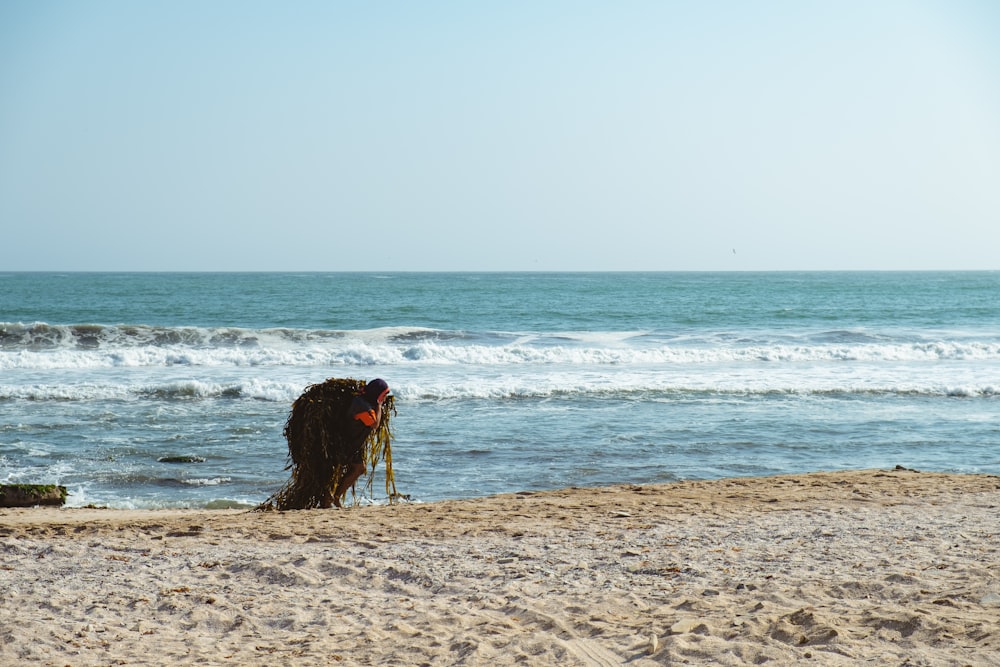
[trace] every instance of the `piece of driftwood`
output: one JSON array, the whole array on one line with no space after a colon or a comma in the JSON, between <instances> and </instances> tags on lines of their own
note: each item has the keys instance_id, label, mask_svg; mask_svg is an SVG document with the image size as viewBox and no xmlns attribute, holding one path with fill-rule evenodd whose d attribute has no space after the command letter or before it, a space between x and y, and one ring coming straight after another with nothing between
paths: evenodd
<instances>
[{"instance_id":1,"label":"piece of driftwood","mask_svg":"<svg viewBox=\"0 0 1000 667\"><path fill-rule=\"evenodd\" d=\"M48 485L16 484L0 485L0 507L62 506L66 502L67 492L66 486Z\"/></svg>"}]
</instances>

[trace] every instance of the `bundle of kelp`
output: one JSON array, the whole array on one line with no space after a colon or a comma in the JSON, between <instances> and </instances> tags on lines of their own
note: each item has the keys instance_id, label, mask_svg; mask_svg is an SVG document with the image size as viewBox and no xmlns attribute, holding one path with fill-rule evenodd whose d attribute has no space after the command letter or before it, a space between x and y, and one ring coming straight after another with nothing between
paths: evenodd
<instances>
[{"instance_id":1,"label":"bundle of kelp","mask_svg":"<svg viewBox=\"0 0 1000 667\"><path fill-rule=\"evenodd\" d=\"M289 451L286 469L291 469L291 478L283 487L255 509L260 511L302 509L321 507L350 467L350 454L347 450L344 435L344 428L352 400L365 389L366 382L349 378L331 378L322 383L310 385L294 403L284 428ZM387 396L383 405L380 421L370 434L363 447L363 461L368 472L362 486L370 495L376 466L380 460L385 462L386 493L391 504L397 497L392 466L390 417L395 414L393 396Z\"/></svg>"}]
</instances>

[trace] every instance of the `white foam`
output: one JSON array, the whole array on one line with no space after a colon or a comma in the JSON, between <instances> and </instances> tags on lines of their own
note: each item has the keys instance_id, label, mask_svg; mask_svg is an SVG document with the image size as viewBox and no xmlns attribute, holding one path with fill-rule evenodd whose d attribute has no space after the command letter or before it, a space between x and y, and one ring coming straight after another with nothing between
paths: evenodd
<instances>
[{"instance_id":1,"label":"white foam","mask_svg":"<svg viewBox=\"0 0 1000 667\"><path fill-rule=\"evenodd\" d=\"M216 477L214 478L197 478L180 480L182 484L193 486L216 486L226 484L232 481L232 477Z\"/></svg>"},{"instance_id":2,"label":"white foam","mask_svg":"<svg viewBox=\"0 0 1000 667\"><path fill-rule=\"evenodd\" d=\"M517 343L506 345L450 344L433 341L373 344L353 339L318 345L304 345L291 349L261 348L141 348L73 351L65 350L34 352L20 350L0 352L0 370L31 370L169 367L200 367L349 366L403 365L410 364L472 365L577 364L609 365L630 364L680 364L853 361L885 361L1000 360L1000 343L943 341L930 343L841 345L753 345L742 347L629 347L623 339L606 346L544 345Z\"/></svg>"},{"instance_id":3,"label":"white foam","mask_svg":"<svg viewBox=\"0 0 1000 667\"><path fill-rule=\"evenodd\" d=\"M0 385L0 400L63 401L118 401L134 399L140 397L152 397L166 399L191 398L246 398L269 401L285 402L293 400L302 390L301 382L275 381L252 378L241 381L217 382L194 380L165 381L161 384L117 382L102 384L91 382L59 384Z\"/></svg>"},{"instance_id":4,"label":"white foam","mask_svg":"<svg viewBox=\"0 0 1000 667\"><path fill-rule=\"evenodd\" d=\"M414 400L470 397L551 396L563 393L716 391L723 392L910 392L940 395L993 395L1000 366L1000 342L981 332L935 332L936 340L913 340L860 331L827 331L794 334L775 332L674 336L638 331L616 332L470 333L415 327L389 327L360 331L269 329L114 327L55 327L37 325L8 325L0 350L0 400L100 400L225 398L288 402L300 394L304 386L328 377L391 376L397 397ZM35 346L38 337L49 342Z\"/></svg>"}]
</instances>

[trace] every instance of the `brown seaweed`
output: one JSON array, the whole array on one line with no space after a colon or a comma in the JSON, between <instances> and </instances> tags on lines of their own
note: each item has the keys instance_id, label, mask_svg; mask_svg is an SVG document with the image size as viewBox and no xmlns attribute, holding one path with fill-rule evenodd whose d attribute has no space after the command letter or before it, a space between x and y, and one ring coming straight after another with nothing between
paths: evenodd
<instances>
[{"instance_id":1,"label":"brown seaweed","mask_svg":"<svg viewBox=\"0 0 1000 667\"><path fill-rule=\"evenodd\" d=\"M344 426L352 399L364 390L366 382L350 378L331 378L322 383L311 385L294 402L283 431L288 445L288 463L285 470L291 470L291 476L288 482L258 507L256 511L319 508L351 466L344 436ZM392 466L391 445L391 417L396 414L393 397L388 395L383 405L381 420L368 437L363 446L363 460L367 473L361 480L363 492L371 496L376 467L380 461L385 463L386 493L391 504L398 498Z\"/></svg>"}]
</instances>

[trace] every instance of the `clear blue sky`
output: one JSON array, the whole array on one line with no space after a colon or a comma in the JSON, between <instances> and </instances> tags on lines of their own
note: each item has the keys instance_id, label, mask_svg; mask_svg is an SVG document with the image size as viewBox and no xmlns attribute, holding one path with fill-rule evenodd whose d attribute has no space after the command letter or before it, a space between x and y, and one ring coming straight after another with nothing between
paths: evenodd
<instances>
[{"instance_id":1,"label":"clear blue sky","mask_svg":"<svg viewBox=\"0 0 1000 667\"><path fill-rule=\"evenodd\" d=\"M964 0L621 1L541 0L488 2L3 0L0 11L0 270L627 270L1000 269L1000 2Z\"/></svg>"}]
</instances>

